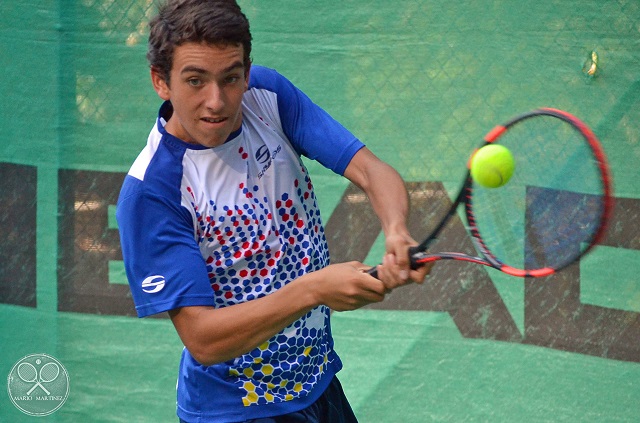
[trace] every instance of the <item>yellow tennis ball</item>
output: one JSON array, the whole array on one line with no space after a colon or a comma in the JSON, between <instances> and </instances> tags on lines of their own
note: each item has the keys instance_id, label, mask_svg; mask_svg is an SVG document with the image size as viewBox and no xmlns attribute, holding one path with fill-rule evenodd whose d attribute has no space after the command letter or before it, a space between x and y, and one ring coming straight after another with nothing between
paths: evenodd
<instances>
[{"instance_id":1,"label":"yellow tennis ball","mask_svg":"<svg viewBox=\"0 0 640 423\"><path fill-rule=\"evenodd\" d=\"M510 151L504 146L497 144L490 144L481 148L475 153L471 159L470 167L472 179L482 186L489 188L496 188L505 185L513 175L515 167L514 159Z\"/></svg>"}]
</instances>

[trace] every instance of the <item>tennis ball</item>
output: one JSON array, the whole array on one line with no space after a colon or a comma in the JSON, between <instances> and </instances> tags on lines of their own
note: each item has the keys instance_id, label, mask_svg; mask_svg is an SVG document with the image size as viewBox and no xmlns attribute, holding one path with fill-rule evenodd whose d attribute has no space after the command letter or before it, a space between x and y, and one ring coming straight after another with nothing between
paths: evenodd
<instances>
[{"instance_id":1,"label":"tennis ball","mask_svg":"<svg viewBox=\"0 0 640 423\"><path fill-rule=\"evenodd\" d=\"M500 187L506 184L512 176L515 168L515 164L512 154L506 147L496 144L490 144L478 149L471 159L470 167L473 180L482 186L489 188L495 188Z\"/></svg>"}]
</instances>

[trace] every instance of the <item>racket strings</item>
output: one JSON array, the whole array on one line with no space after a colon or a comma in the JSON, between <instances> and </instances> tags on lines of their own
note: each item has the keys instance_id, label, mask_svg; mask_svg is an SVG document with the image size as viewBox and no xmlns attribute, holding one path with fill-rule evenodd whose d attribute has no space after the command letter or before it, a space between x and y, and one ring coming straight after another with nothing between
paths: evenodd
<instances>
[{"instance_id":1,"label":"racket strings","mask_svg":"<svg viewBox=\"0 0 640 423\"><path fill-rule=\"evenodd\" d=\"M40 373L40 379L44 382L50 382L54 380L58 377L60 371L59 366L55 363L51 362L46 364L41 368Z\"/></svg>"},{"instance_id":2,"label":"racket strings","mask_svg":"<svg viewBox=\"0 0 640 423\"><path fill-rule=\"evenodd\" d=\"M18 367L17 371L18 375L23 381L28 382L35 382L37 379L37 371L33 365L29 363L21 363Z\"/></svg>"}]
</instances>

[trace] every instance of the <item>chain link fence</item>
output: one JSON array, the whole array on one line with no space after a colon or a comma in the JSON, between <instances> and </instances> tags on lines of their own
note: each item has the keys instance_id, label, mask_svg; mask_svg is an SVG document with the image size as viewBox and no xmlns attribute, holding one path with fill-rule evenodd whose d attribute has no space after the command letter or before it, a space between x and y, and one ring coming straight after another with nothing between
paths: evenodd
<instances>
[{"instance_id":1,"label":"chain link fence","mask_svg":"<svg viewBox=\"0 0 640 423\"><path fill-rule=\"evenodd\" d=\"M561 278L545 282L507 280L482 270L455 266L436 272L429 284L394 294L377 308L448 312L462 336L529 344L628 362L640 363L640 280L640 185L640 4L637 0L543 1L497 0L476 2L403 0L331 1L239 0L251 22L254 39L253 62L277 69L351 130L379 156L398 169L408 183L414 208L442 209L459 184L469 153L491 127L519 113L543 106L565 109L587 122L604 144L613 172L617 206L611 233L594 255ZM67 312L131 317L134 312L123 270L114 213L118 190L127 170L144 145L160 103L151 86L145 57L148 21L157 8L153 0L76 0L48 5L19 1L8 4L0 22L0 64L7 70L0 79L5 115L0 152L0 183L3 208L0 225L5 241L0 270L0 303L48 313ZM381 253L380 235L365 233L364 222L371 217L352 188L314 162L308 162L321 206L334 261L358 259L376 262ZM412 215L412 230L419 239L430 222ZM451 231L451 242L465 243L464 233Z\"/></svg>"}]
</instances>

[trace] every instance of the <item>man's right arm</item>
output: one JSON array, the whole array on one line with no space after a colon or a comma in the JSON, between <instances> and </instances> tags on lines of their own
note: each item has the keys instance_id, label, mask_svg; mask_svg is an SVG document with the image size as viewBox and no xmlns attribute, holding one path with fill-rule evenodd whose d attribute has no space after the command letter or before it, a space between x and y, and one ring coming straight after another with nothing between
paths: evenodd
<instances>
[{"instance_id":1,"label":"man's right arm","mask_svg":"<svg viewBox=\"0 0 640 423\"><path fill-rule=\"evenodd\" d=\"M325 305L336 311L353 310L384 299L385 287L380 281L362 272L368 267L358 261L331 265L318 271L307 274L291 282L272 294L250 301L218 309L206 306L193 306L174 309L169 312L172 321L182 341L196 361L204 365L211 365L232 359L248 352L260 345L319 305Z\"/></svg>"}]
</instances>

